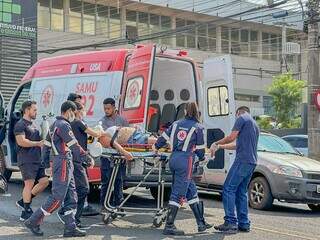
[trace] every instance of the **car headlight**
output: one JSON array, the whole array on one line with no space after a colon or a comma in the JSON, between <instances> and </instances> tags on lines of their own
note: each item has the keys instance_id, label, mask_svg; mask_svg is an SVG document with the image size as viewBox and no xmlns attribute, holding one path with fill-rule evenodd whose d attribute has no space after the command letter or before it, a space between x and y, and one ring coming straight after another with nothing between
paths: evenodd
<instances>
[{"instance_id":1,"label":"car headlight","mask_svg":"<svg viewBox=\"0 0 320 240\"><path fill-rule=\"evenodd\" d=\"M272 172L277 174L290 176L302 178L303 176L301 171L297 168L289 166L277 166L279 167L275 167Z\"/></svg>"}]
</instances>

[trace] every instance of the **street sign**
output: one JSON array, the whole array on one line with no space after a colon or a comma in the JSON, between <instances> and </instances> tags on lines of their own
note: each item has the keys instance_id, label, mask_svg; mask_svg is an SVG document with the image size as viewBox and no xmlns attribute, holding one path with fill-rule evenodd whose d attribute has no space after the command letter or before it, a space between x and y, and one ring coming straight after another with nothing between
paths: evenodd
<instances>
[{"instance_id":1,"label":"street sign","mask_svg":"<svg viewBox=\"0 0 320 240\"><path fill-rule=\"evenodd\" d=\"M315 94L314 95L314 103L316 106L319 112L320 112L320 90L317 90Z\"/></svg>"}]
</instances>

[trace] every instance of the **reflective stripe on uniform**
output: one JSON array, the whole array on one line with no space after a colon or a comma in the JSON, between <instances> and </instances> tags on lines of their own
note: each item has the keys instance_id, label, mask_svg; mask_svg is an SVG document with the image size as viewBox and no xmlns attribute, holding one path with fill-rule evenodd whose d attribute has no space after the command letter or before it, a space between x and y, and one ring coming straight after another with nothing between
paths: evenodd
<instances>
[{"instance_id":1,"label":"reflective stripe on uniform","mask_svg":"<svg viewBox=\"0 0 320 240\"><path fill-rule=\"evenodd\" d=\"M196 198L189 200L188 203L190 205L194 204L199 202L199 198L197 196Z\"/></svg>"},{"instance_id":2,"label":"reflective stripe on uniform","mask_svg":"<svg viewBox=\"0 0 320 240\"><path fill-rule=\"evenodd\" d=\"M69 147L71 147L73 145L78 143L79 142L75 139L74 139L69 142L65 144Z\"/></svg>"},{"instance_id":3,"label":"reflective stripe on uniform","mask_svg":"<svg viewBox=\"0 0 320 240\"><path fill-rule=\"evenodd\" d=\"M174 125L173 123L172 130L170 136L170 145L172 150L173 150L173 146L174 136L177 126L176 122Z\"/></svg>"},{"instance_id":4,"label":"reflective stripe on uniform","mask_svg":"<svg viewBox=\"0 0 320 240\"><path fill-rule=\"evenodd\" d=\"M206 145L205 147L205 144L201 145L196 145L196 150L205 149Z\"/></svg>"},{"instance_id":5,"label":"reflective stripe on uniform","mask_svg":"<svg viewBox=\"0 0 320 240\"><path fill-rule=\"evenodd\" d=\"M171 201L170 199L169 204L170 205L177 206L179 208L182 206L180 204L175 202L176 201Z\"/></svg>"},{"instance_id":6,"label":"reflective stripe on uniform","mask_svg":"<svg viewBox=\"0 0 320 240\"><path fill-rule=\"evenodd\" d=\"M190 142L192 135L196 129L195 127L192 127L189 132L187 136L183 146L182 151L186 152Z\"/></svg>"},{"instance_id":7,"label":"reflective stripe on uniform","mask_svg":"<svg viewBox=\"0 0 320 240\"><path fill-rule=\"evenodd\" d=\"M163 132L161 136L168 142L170 139L168 135L164 132Z\"/></svg>"}]
</instances>

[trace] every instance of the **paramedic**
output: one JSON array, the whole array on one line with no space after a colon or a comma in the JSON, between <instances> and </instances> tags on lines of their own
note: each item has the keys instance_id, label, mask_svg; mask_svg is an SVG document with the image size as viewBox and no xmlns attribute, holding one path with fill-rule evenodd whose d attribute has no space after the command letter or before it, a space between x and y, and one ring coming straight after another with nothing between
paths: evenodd
<instances>
[{"instance_id":1,"label":"paramedic","mask_svg":"<svg viewBox=\"0 0 320 240\"><path fill-rule=\"evenodd\" d=\"M102 122L102 126L103 130L105 130L112 126L116 126L125 127L129 126L128 122L116 112L115 100L111 98L106 98L103 102L103 104L105 115L100 121ZM100 202L102 207L104 205L104 201L107 191L107 189L111 175L112 171L112 165L111 161L107 158L101 157L101 164L100 168L101 174L101 187ZM126 168L125 163L122 163L119 168L119 170L115 180L113 196L112 195L111 204L118 207L123 199L123 179L126 172Z\"/></svg>"},{"instance_id":2,"label":"paramedic","mask_svg":"<svg viewBox=\"0 0 320 240\"><path fill-rule=\"evenodd\" d=\"M79 155L75 155L73 158L74 170L74 174L76 190L78 198L77 207L77 211L75 217L76 223L79 228L84 228L81 226L80 217L82 216L85 200L89 192L89 183L86 168L94 166L94 162L92 158L88 156L87 162L86 160L84 163ZM84 106L78 102L74 102L77 108L75 116L75 120L71 122L72 131L79 144L85 152L87 149L87 141L88 135L98 138L102 135L100 132L95 131L89 127L83 122L83 118L85 114Z\"/></svg>"},{"instance_id":3,"label":"paramedic","mask_svg":"<svg viewBox=\"0 0 320 240\"><path fill-rule=\"evenodd\" d=\"M84 216L95 216L101 214L90 205L89 204L86 197L84 201L84 207L83 207L81 215ZM72 93L69 94L67 100L71 101L75 103L82 103L82 101L83 97L81 95L72 92ZM80 144L81 146L81 143Z\"/></svg>"},{"instance_id":4,"label":"paramedic","mask_svg":"<svg viewBox=\"0 0 320 240\"><path fill-rule=\"evenodd\" d=\"M55 122L51 125L49 133L46 138L43 157L43 161L46 168L50 168L50 150L52 150L52 185L51 194L43 205L36 211L32 215L24 224L35 236L42 236L43 232L41 231L40 226L45 216L51 215L51 213L61 206L62 206L64 214L59 216L65 224L64 233L63 237L82 237L86 235L86 232L81 230L76 226L75 217L77 202L77 197L73 172L74 168L72 158L72 156L83 161L86 159L86 153L79 145L74 135L70 124L75 118L76 105L71 101L65 101L61 107L61 116L57 117Z\"/></svg>"},{"instance_id":5,"label":"paramedic","mask_svg":"<svg viewBox=\"0 0 320 240\"><path fill-rule=\"evenodd\" d=\"M36 102L28 100L22 103L22 108L23 116L16 124L14 128L14 134L16 139L17 145L17 153L18 165L20 169L24 183L24 186L22 194L22 199L16 202L17 206L22 209L20 220L24 221L30 217L33 212L31 208L31 201L37 194L41 192L48 186L49 182L48 178L45 173L45 169L41 161L41 148L43 145L43 139L41 142L40 132L32 122L32 120L35 120L37 115L37 107ZM35 186L35 181L37 183Z\"/></svg>"},{"instance_id":6,"label":"paramedic","mask_svg":"<svg viewBox=\"0 0 320 240\"><path fill-rule=\"evenodd\" d=\"M154 151L156 152L162 147L169 143L172 150L169 162L170 170L172 171L173 177L172 190L169 203L169 209L163 234L168 235L184 235L183 231L177 229L174 224L175 219L179 208L186 199L192 210L197 222L199 232L203 232L213 226L205 222L204 215L203 202L199 200L196 186L192 178L192 171L195 155L197 155L200 161L205 160L205 146L204 141L203 128L199 123L199 116L197 104L194 101L186 104L186 114L184 119L174 122L158 139L158 140L153 147Z\"/></svg>"},{"instance_id":7,"label":"paramedic","mask_svg":"<svg viewBox=\"0 0 320 240\"><path fill-rule=\"evenodd\" d=\"M242 232L250 232L250 221L248 217L248 201L247 190L253 173L257 163L257 144L259 136L259 129L256 123L250 115L250 108L243 106L237 109L236 114L237 118L231 133L230 135L212 144L211 149L213 155L216 151L220 149L236 150L236 158L229 171L226 179L224 183L222 196L225 214L224 220L224 224L215 227L216 230L228 233L236 233L238 230ZM237 218L235 214L235 208L237 213Z\"/></svg>"}]
</instances>

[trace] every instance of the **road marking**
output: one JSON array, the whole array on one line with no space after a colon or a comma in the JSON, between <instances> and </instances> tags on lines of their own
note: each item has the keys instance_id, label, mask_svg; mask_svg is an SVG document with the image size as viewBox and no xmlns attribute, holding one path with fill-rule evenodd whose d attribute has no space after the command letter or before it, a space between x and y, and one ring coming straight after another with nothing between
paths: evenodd
<instances>
[{"instance_id":1,"label":"road marking","mask_svg":"<svg viewBox=\"0 0 320 240\"><path fill-rule=\"evenodd\" d=\"M253 227L253 229L259 230L261 231L273 233L282 235L286 236L293 237L300 239L311 240L316 240L318 239L307 236L299 235L286 232L270 229L263 228L259 227Z\"/></svg>"}]
</instances>

